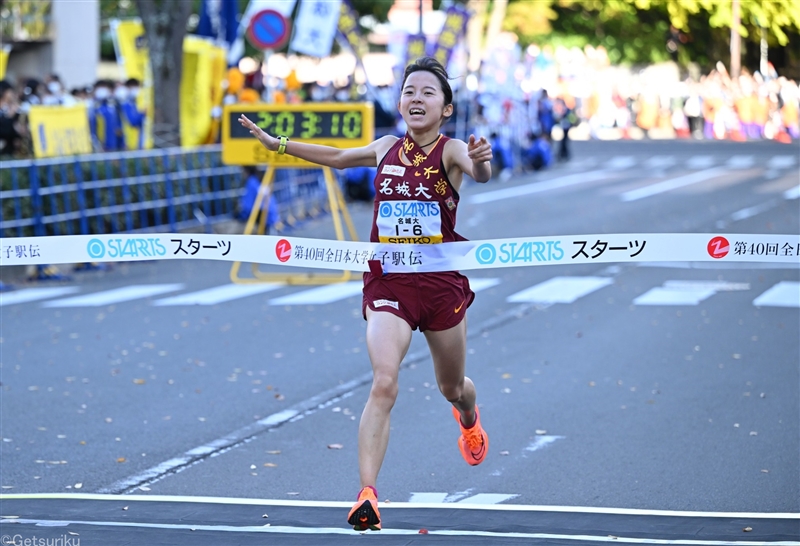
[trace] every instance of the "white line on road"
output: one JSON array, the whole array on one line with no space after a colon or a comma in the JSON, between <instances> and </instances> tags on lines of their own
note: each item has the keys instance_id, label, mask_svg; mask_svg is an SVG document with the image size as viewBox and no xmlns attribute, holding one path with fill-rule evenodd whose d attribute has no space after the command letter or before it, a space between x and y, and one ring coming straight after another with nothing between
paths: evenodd
<instances>
[{"instance_id":1,"label":"white line on road","mask_svg":"<svg viewBox=\"0 0 800 546\"><path fill-rule=\"evenodd\" d=\"M460 505L456 503L415 503L393 502L390 507L401 509L417 509L421 508L502 511L572 513L679 517L716 518L783 519L800 521L800 513L788 512L754 512L682 511L648 509L551 505L526 505L518 504L496 505ZM118 503L122 497L127 502L164 502L231 505L324 508L350 508L353 501L333 501L299 500L229 497L184 496L176 495L150 495L132 494L121 497L117 494L81 493L33 493L29 494L0 494L0 500L26 500L45 499L110 501Z\"/></svg>"},{"instance_id":2,"label":"white line on road","mask_svg":"<svg viewBox=\"0 0 800 546\"><path fill-rule=\"evenodd\" d=\"M791 200L800 198L800 185L798 185L797 187L791 188L783 193L784 198L788 200Z\"/></svg>"},{"instance_id":3,"label":"white line on road","mask_svg":"<svg viewBox=\"0 0 800 546\"><path fill-rule=\"evenodd\" d=\"M52 307L56 308L69 307L95 307L129 301L148 297L179 290L183 288L184 284L155 284L151 285L133 285L111 290L43 303L42 307Z\"/></svg>"},{"instance_id":4,"label":"white line on road","mask_svg":"<svg viewBox=\"0 0 800 546\"><path fill-rule=\"evenodd\" d=\"M756 298L753 302L753 305L758 306L785 307L800 307L800 283L791 281L781 281Z\"/></svg>"},{"instance_id":5,"label":"white line on road","mask_svg":"<svg viewBox=\"0 0 800 546\"><path fill-rule=\"evenodd\" d=\"M663 156L657 155L651 157L644 162L644 167L648 169L663 169L675 165L676 163L674 156Z\"/></svg>"},{"instance_id":6,"label":"white line on road","mask_svg":"<svg viewBox=\"0 0 800 546\"><path fill-rule=\"evenodd\" d=\"M447 493L433 492L412 492L409 502L414 503L444 503Z\"/></svg>"},{"instance_id":7,"label":"white line on road","mask_svg":"<svg viewBox=\"0 0 800 546\"><path fill-rule=\"evenodd\" d=\"M319 535L337 535L358 536L362 533L342 527L309 527L283 526L267 524L260 526L240 526L150 523L125 521L99 521L23 519L3 519L4 523L24 525L34 525L44 527L66 527L71 525L125 528L147 528L151 529L246 533ZM798 546L798 541L746 541L742 540L730 541L686 539L665 539L630 537L611 535L554 534L549 533L498 532L470 530L429 530L426 534L456 537L470 537L477 536L502 539L553 540L565 540L587 542L607 542L637 544L654 544L696 546ZM383 536L389 535L402 536L420 536L419 529L393 529L384 527L379 534Z\"/></svg>"},{"instance_id":8,"label":"white line on road","mask_svg":"<svg viewBox=\"0 0 800 546\"><path fill-rule=\"evenodd\" d=\"M777 205L777 200L771 200L771 201L750 207L745 208L732 213L730 218L734 222L743 220L757 215L773 208Z\"/></svg>"},{"instance_id":9,"label":"white line on road","mask_svg":"<svg viewBox=\"0 0 800 546\"><path fill-rule=\"evenodd\" d=\"M334 302L361 294L363 286L362 281L349 281L351 282L338 283L306 290L293 294L269 300L269 304L274 306L281 305L304 305L325 304Z\"/></svg>"},{"instance_id":10,"label":"white line on road","mask_svg":"<svg viewBox=\"0 0 800 546\"><path fill-rule=\"evenodd\" d=\"M652 289L633 300L633 304L638 305L696 305L720 291L726 291L749 290L750 286L746 283L730 283L722 281L666 281L663 286Z\"/></svg>"},{"instance_id":11,"label":"white line on road","mask_svg":"<svg viewBox=\"0 0 800 546\"><path fill-rule=\"evenodd\" d=\"M0 292L0 307L8 305L12 305L22 303L57 297L77 292L80 288L72 286L66 286L64 287L32 288L19 290L11 292Z\"/></svg>"},{"instance_id":12,"label":"white line on road","mask_svg":"<svg viewBox=\"0 0 800 546\"><path fill-rule=\"evenodd\" d=\"M170 297L153 302L153 306L205 305L213 305L245 297L272 291L285 286L284 284L274 283L266 283L262 284L232 284L219 286L196 292Z\"/></svg>"},{"instance_id":13,"label":"white line on road","mask_svg":"<svg viewBox=\"0 0 800 546\"><path fill-rule=\"evenodd\" d=\"M785 169L794 166L796 159L794 156L788 155L779 155L772 157L768 163L768 168L773 169Z\"/></svg>"},{"instance_id":14,"label":"white line on road","mask_svg":"<svg viewBox=\"0 0 800 546\"><path fill-rule=\"evenodd\" d=\"M507 298L507 302L524 302L550 304L555 303L571 303L584 296L613 283L613 279L605 277L556 277L511 295Z\"/></svg>"},{"instance_id":15,"label":"white line on road","mask_svg":"<svg viewBox=\"0 0 800 546\"><path fill-rule=\"evenodd\" d=\"M499 504L505 501L518 497L518 494L508 494L480 493L466 497L454 502L447 502L448 493L434 492L412 492L409 502L414 503L445 503L450 505L455 504L471 504L476 505Z\"/></svg>"},{"instance_id":16,"label":"white line on road","mask_svg":"<svg viewBox=\"0 0 800 546\"><path fill-rule=\"evenodd\" d=\"M505 501L518 497L520 495L514 494L504 494L484 493L480 493L463 499L454 504L475 504L479 505L492 504L499 504Z\"/></svg>"},{"instance_id":17,"label":"white line on road","mask_svg":"<svg viewBox=\"0 0 800 546\"><path fill-rule=\"evenodd\" d=\"M632 167L636 165L637 161L633 156L616 156L607 161L604 166L606 169L615 170L624 170Z\"/></svg>"},{"instance_id":18,"label":"white line on road","mask_svg":"<svg viewBox=\"0 0 800 546\"><path fill-rule=\"evenodd\" d=\"M591 171L568 175L544 181L476 194L469 197L468 202L472 204L481 204L506 199L518 197L571 186L578 184L602 180L611 176L611 173L604 171Z\"/></svg>"},{"instance_id":19,"label":"white line on road","mask_svg":"<svg viewBox=\"0 0 800 546\"><path fill-rule=\"evenodd\" d=\"M726 173L727 169L720 167L715 167L670 179L654 184L626 192L621 195L621 199L626 202L633 201L648 197L701 182L718 177Z\"/></svg>"},{"instance_id":20,"label":"white line on road","mask_svg":"<svg viewBox=\"0 0 800 546\"><path fill-rule=\"evenodd\" d=\"M745 156L735 156L730 158L726 164L728 168L733 169L744 169L752 167L754 163L754 157L750 155Z\"/></svg>"},{"instance_id":21,"label":"white line on road","mask_svg":"<svg viewBox=\"0 0 800 546\"><path fill-rule=\"evenodd\" d=\"M690 169L705 169L709 168L714 165L715 161L713 157L708 155L697 155L689 158L686 163L686 167Z\"/></svg>"}]
</instances>

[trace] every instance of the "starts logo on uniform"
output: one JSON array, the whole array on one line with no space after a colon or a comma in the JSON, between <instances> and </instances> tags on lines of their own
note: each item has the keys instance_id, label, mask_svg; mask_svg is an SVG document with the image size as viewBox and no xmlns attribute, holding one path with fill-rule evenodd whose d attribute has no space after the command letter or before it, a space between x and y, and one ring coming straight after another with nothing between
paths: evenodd
<instances>
[{"instance_id":1,"label":"starts logo on uniform","mask_svg":"<svg viewBox=\"0 0 800 546\"><path fill-rule=\"evenodd\" d=\"M729 253L730 247L729 241L725 237L717 236L710 240L707 246L707 251L712 258L719 259L725 257Z\"/></svg>"}]
</instances>

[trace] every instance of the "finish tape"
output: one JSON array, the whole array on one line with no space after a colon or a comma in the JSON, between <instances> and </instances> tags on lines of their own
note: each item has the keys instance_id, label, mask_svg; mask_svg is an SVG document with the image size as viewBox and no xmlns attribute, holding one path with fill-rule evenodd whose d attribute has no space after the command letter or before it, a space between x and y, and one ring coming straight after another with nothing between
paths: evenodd
<instances>
[{"instance_id":1,"label":"finish tape","mask_svg":"<svg viewBox=\"0 0 800 546\"><path fill-rule=\"evenodd\" d=\"M176 259L233 261L317 269L368 271L370 260L378 260L385 273L424 272L491 269L509 267L570 264L636 262L761 262L800 264L800 235L730 234L663 234L659 233L609 234L508 238L433 244L392 244L260 235L236 235L159 233L152 234L73 235L13 238L0 238L0 266L77 263L119 262Z\"/></svg>"}]
</instances>

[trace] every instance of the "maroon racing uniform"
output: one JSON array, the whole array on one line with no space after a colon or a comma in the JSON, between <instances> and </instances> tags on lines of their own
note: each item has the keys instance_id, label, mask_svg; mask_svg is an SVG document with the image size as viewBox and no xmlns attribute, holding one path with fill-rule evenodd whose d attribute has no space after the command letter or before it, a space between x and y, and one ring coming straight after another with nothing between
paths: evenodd
<instances>
[{"instance_id":1,"label":"maroon racing uniform","mask_svg":"<svg viewBox=\"0 0 800 546\"><path fill-rule=\"evenodd\" d=\"M441 135L427 155L407 133L390 148L380 163L374 183L376 193L370 242L409 244L434 244L467 240L455 232L456 217L459 196L448 179L442 159L443 151L448 137ZM439 331L451 328L460 323L475 297L467 278L456 271L427 273L400 273L380 274L371 271L364 274L362 312L365 318L367 305L374 311L389 312L405 320L412 329Z\"/></svg>"}]
</instances>

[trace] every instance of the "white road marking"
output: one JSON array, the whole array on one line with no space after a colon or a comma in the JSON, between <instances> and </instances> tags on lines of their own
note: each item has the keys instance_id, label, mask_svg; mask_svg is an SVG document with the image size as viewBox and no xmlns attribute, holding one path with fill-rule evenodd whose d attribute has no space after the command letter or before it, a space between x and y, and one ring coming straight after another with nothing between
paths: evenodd
<instances>
[{"instance_id":1,"label":"white road marking","mask_svg":"<svg viewBox=\"0 0 800 546\"><path fill-rule=\"evenodd\" d=\"M466 498L459 501L457 504L475 504L479 505L490 504L499 504L507 500L520 496L516 494L503 494L481 493Z\"/></svg>"},{"instance_id":2,"label":"white road marking","mask_svg":"<svg viewBox=\"0 0 800 546\"><path fill-rule=\"evenodd\" d=\"M752 167L754 163L754 157L750 155L745 156L736 156L732 157L728 160L726 164L728 168L733 169L744 169Z\"/></svg>"},{"instance_id":3,"label":"white road marking","mask_svg":"<svg viewBox=\"0 0 800 546\"><path fill-rule=\"evenodd\" d=\"M663 156L657 155L651 157L644 162L644 167L648 169L662 169L670 167L676 164L675 156Z\"/></svg>"},{"instance_id":4,"label":"white road marking","mask_svg":"<svg viewBox=\"0 0 800 546\"><path fill-rule=\"evenodd\" d=\"M10 305L52 298L74 293L80 290L74 286L64 286L62 287L32 288L16 290L11 292L0 292L0 307Z\"/></svg>"},{"instance_id":5,"label":"white road marking","mask_svg":"<svg viewBox=\"0 0 800 546\"><path fill-rule=\"evenodd\" d=\"M278 298L269 300L269 305L306 305L325 304L330 303L351 297L362 293L363 284L362 281L351 281L349 282L332 284L318 287Z\"/></svg>"},{"instance_id":6,"label":"white road marking","mask_svg":"<svg viewBox=\"0 0 800 546\"><path fill-rule=\"evenodd\" d=\"M507 298L507 302L554 303L571 303L584 296L613 283L613 279L605 277L556 277L511 295Z\"/></svg>"},{"instance_id":7,"label":"white road marking","mask_svg":"<svg viewBox=\"0 0 800 546\"><path fill-rule=\"evenodd\" d=\"M794 166L796 160L795 156L787 155L779 155L771 158L767 166L771 169L783 169L788 168Z\"/></svg>"},{"instance_id":8,"label":"white road marking","mask_svg":"<svg viewBox=\"0 0 800 546\"><path fill-rule=\"evenodd\" d=\"M609 177L610 173L603 171L589 171L568 175L540 182L537 182L494 191L490 191L470 196L467 201L472 204L480 204L538 193L551 190L563 188L578 184L602 180Z\"/></svg>"},{"instance_id":9,"label":"white road marking","mask_svg":"<svg viewBox=\"0 0 800 546\"><path fill-rule=\"evenodd\" d=\"M286 285L278 283L264 283L262 284L232 284L219 286L196 292L170 297L153 302L153 306L205 305L213 305L245 297L273 291Z\"/></svg>"},{"instance_id":10,"label":"white road marking","mask_svg":"<svg viewBox=\"0 0 800 546\"><path fill-rule=\"evenodd\" d=\"M498 504L510 499L518 497L518 494L478 493L480 494L470 495L473 489L452 494L437 492L428 492L426 493L412 492L409 502L414 503L432 503L484 505Z\"/></svg>"},{"instance_id":11,"label":"white road marking","mask_svg":"<svg viewBox=\"0 0 800 546\"><path fill-rule=\"evenodd\" d=\"M486 289L493 287L500 284L501 280L498 278L470 278L469 281L471 289L475 292L479 292Z\"/></svg>"},{"instance_id":12,"label":"white road marking","mask_svg":"<svg viewBox=\"0 0 800 546\"><path fill-rule=\"evenodd\" d=\"M749 290L750 286L746 283L729 283L721 281L667 281L663 286L652 289L633 300L634 305L697 305L702 301L721 291Z\"/></svg>"},{"instance_id":13,"label":"white road marking","mask_svg":"<svg viewBox=\"0 0 800 546\"><path fill-rule=\"evenodd\" d=\"M800 307L800 283L791 281L781 281L756 298L752 304L756 306L785 307Z\"/></svg>"},{"instance_id":14,"label":"white road marking","mask_svg":"<svg viewBox=\"0 0 800 546\"><path fill-rule=\"evenodd\" d=\"M637 161L633 156L616 156L610 159L604 166L604 168L612 170L622 170L630 168L636 165Z\"/></svg>"},{"instance_id":15,"label":"white road marking","mask_svg":"<svg viewBox=\"0 0 800 546\"><path fill-rule=\"evenodd\" d=\"M445 499L448 494L446 493L435 492L425 493L412 492L409 502L416 503L444 503Z\"/></svg>"},{"instance_id":16,"label":"white road marking","mask_svg":"<svg viewBox=\"0 0 800 546\"><path fill-rule=\"evenodd\" d=\"M670 510L552 505L526 505L518 504L496 505L460 505L456 503L443 503L435 504L392 502L390 508L407 509L430 508L435 509L458 509L498 511L543 512L656 516L673 517L773 519L800 520L800 513L786 512L758 512L676 511ZM184 496L176 495L107 494L95 493L52 493L8 494L0 493L0 500L15 500L46 499L111 501L117 503L123 498L127 502L168 502L231 505L319 508L352 508L352 501L324 501L226 497Z\"/></svg>"},{"instance_id":17,"label":"white road marking","mask_svg":"<svg viewBox=\"0 0 800 546\"><path fill-rule=\"evenodd\" d=\"M215 525L148 523L125 521L99 521L22 519L3 519L4 524L33 525L44 527L66 527L72 525L126 528L145 528L154 529L244 533L321 535L339 535L358 536L362 533L343 527L307 527L285 526L267 524L260 526L237 526ZM457 537L477 536L502 539L555 540L567 540L585 542L605 542L612 543L705 546L798 546L798 541L725 541L713 540L644 538L609 535L557 534L547 533L498 532L470 530L428 530L427 535L435 535ZM402 536L419 536L419 529L393 529L384 527L379 533L383 536L389 535ZM451 503L442 506L453 507Z\"/></svg>"},{"instance_id":18,"label":"white road marking","mask_svg":"<svg viewBox=\"0 0 800 546\"><path fill-rule=\"evenodd\" d=\"M56 308L69 307L94 307L119 303L148 297L179 290L183 288L183 284L172 284L133 285L116 289L58 300L43 303L42 307L52 307Z\"/></svg>"},{"instance_id":19,"label":"white road marking","mask_svg":"<svg viewBox=\"0 0 800 546\"><path fill-rule=\"evenodd\" d=\"M750 207L745 208L732 213L730 217L732 222L740 221L757 215L773 208L777 205L777 200L771 200L771 201Z\"/></svg>"},{"instance_id":20,"label":"white road marking","mask_svg":"<svg viewBox=\"0 0 800 546\"><path fill-rule=\"evenodd\" d=\"M622 201L633 201L649 197L721 176L727 172L726 168L718 167L708 169L666 180L621 194Z\"/></svg>"},{"instance_id":21,"label":"white road marking","mask_svg":"<svg viewBox=\"0 0 800 546\"><path fill-rule=\"evenodd\" d=\"M704 155L700 155L696 156L693 156L688 159L686 163L686 167L690 169L705 169L709 168L714 165L715 161L712 156Z\"/></svg>"},{"instance_id":22,"label":"white road marking","mask_svg":"<svg viewBox=\"0 0 800 546\"><path fill-rule=\"evenodd\" d=\"M788 200L791 200L800 198L800 184L797 187L791 188L783 193L783 197Z\"/></svg>"}]
</instances>

